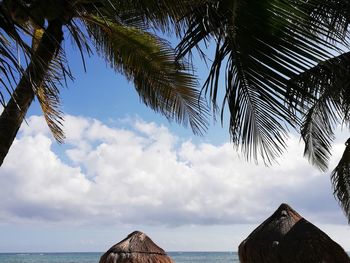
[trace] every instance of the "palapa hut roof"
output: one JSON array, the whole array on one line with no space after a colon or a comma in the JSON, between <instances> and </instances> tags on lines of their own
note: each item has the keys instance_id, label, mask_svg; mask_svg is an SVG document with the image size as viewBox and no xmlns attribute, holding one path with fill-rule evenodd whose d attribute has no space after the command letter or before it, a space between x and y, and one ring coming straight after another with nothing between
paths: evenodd
<instances>
[{"instance_id":1,"label":"palapa hut roof","mask_svg":"<svg viewBox=\"0 0 350 263\"><path fill-rule=\"evenodd\" d=\"M342 247L335 242L325 233L302 217L287 204L281 204L279 208L267 219L250 234L239 246L239 257L241 263L322 263L350 263L350 259L345 252Z\"/></svg>"},{"instance_id":2,"label":"palapa hut roof","mask_svg":"<svg viewBox=\"0 0 350 263\"><path fill-rule=\"evenodd\" d=\"M145 234L139 231L135 231L128 235L126 238L110 248L107 252L102 255L99 262L102 263L175 263L167 255L163 249L158 246Z\"/></svg>"}]
</instances>

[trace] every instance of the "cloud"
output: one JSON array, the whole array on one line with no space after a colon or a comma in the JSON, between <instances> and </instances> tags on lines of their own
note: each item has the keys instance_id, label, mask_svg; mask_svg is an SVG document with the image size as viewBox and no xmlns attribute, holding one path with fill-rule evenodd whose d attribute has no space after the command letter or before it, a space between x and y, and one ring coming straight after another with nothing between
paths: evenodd
<instances>
[{"instance_id":1,"label":"cloud","mask_svg":"<svg viewBox=\"0 0 350 263\"><path fill-rule=\"evenodd\" d=\"M109 126L95 119L73 116L65 116L66 144L59 148L53 140L42 117L32 115L28 120L28 125L23 125L0 171L0 184L2 188L0 195L0 222L42 221L47 222L70 222L96 224L110 224L116 222L126 224L168 225L173 226L197 224L201 225L218 224L233 224L260 223L266 216L266 211L274 211L281 202L288 202L298 211L312 221L327 223L344 223L345 219L332 195L329 176L311 167L302 156L302 147L297 137L291 135L288 151L279 161L280 165L270 167L258 166L240 159L230 143L215 145L207 143L196 143L172 134L166 127L136 119L130 122L130 127L124 128ZM338 143L334 149L335 161L341 154L343 146Z\"/></svg>"}]
</instances>

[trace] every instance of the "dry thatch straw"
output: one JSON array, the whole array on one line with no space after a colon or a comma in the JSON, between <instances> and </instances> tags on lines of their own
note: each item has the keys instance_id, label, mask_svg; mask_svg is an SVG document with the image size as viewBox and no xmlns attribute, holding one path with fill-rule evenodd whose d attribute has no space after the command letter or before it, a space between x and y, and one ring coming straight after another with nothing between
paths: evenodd
<instances>
[{"instance_id":1,"label":"dry thatch straw","mask_svg":"<svg viewBox=\"0 0 350 263\"><path fill-rule=\"evenodd\" d=\"M287 204L282 204L274 213L251 233L239 246L239 257L241 263L332 263L350 263L350 259L341 246L336 243L326 234L318 228L303 218Z\"/></svg>"},{"instance_id":2,"label":"dry thatch straw","mask_svg":"<svg viewBox=\"0 0 350 263\"><path fill-rule=\"evenodd\" d=\"M165 251L158 246L145 234L139 231L135 231L127 236L126 238L110 248L108 251L101 256L99 263L174 263L171 258L166 255Z\"/></svg>"}]
</instances>

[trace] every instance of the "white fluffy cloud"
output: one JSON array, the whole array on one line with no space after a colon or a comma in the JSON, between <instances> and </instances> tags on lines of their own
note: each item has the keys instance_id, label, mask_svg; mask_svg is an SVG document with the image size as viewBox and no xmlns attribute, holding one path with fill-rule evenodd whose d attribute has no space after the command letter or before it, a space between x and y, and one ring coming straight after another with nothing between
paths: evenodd
<instances>
[{"instance_id":1,"label":"white fluffy cloud","mask_svg":"<svg viewBox=\"0 0 350 263\"><path fill-rule=\"evenodd\" d=\"M57 147L50 135L42 118L37 116L33 116L28 119L28 125L23 126L3 165L0 169L0 184L2 188L0 195L0 222L18 222L30 220L55 222L62 221L97 223L159 224L167 225L257 223L267 211L273 211L282 202L288 202L298 211L312 221L327 223L344 223L345 219L332 195L331 184L328 176L311 167L302 156L302 147L298 138L290 136L288 152L279 160L280 164L269 168L248 163L238 157L229 143L218 146L206 143L197 144L174 135L166 127L140 120L132 120L130 128L111 127L97 120L66 115L65 127L67 138L65 145ZM335 160L340 157L343 147L340 143L334 148Z\"/></svg>"}]
</instances>

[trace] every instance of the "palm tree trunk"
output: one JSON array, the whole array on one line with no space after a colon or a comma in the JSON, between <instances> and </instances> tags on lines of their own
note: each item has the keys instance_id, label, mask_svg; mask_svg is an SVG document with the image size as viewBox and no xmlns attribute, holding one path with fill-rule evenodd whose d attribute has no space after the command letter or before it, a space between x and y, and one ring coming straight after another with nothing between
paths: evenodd
<instances>
[{"instance_id":1,"label":"palm tree trunk","mask_svg":"<svg viewBox=\"0 0 350 263\"><path fill-rule=\"evenodd\" d=\"M0 117L0 167L11 146L22 123L30 105L34 98L34 90L41 85L49 69L50 63L57 53L58 50L63 39L62 22L57 19L56 20L50 21L46 30L32 58L32 59L25 72L18 84L11 98L4 109Z\"/></svg>"}]
</instances>

